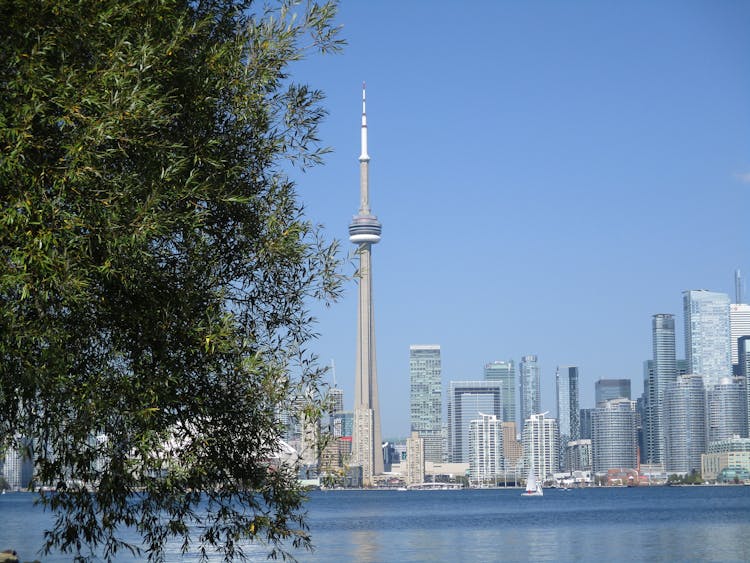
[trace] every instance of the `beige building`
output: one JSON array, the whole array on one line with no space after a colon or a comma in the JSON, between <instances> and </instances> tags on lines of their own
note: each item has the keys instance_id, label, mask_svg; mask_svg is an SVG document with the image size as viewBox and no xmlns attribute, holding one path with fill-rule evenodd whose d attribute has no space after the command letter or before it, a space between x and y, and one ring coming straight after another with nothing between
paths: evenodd
<instances>
[{"instance_id":1,"label":"beige building","mask_svg":"<svg viewBox=\"0 0 750 563\"><path fill-rule=\"evenodd\" d=\"M709 443L708 453L701 455L701 474L703 479L711 481L716 479L720 472L725 468L741 468L750 471L750 438L742 438L735 436L728 439Z\"/></svg>"},{"instance_id":2,"label":"beige building","mask_svg":"<svg viewBox=\"0 0 750 563\"><path fill-rule=\"evenodd\" d=\"M458 477L464 477L468 474L469 468L469 463L445 463L425 462L425 477L428 482L442 480L445 478L452 480Z\"/></svg>"},{"instance_id":3,"label":"beige building","mask_svg":"<svg viewBox=\"0 0 750 563\"><path fill-rule=\"evenodd\" d=\"M523 448L521 443L517 439L516 422L502 422L503 440L503 453L506 463L506 467L510 469L515 467L519 459L523 458Z\"/></svg>"},{"instance_id":4,"label":"beige building","mask_svg":"<svg viewBox=\"0 0 750 563\"><path fill-rule=\"evenodd\" d=\"M425 471L424 454L424 440L419 436L418 432L413 432L406 442L406 482L407 486L424 482Z\"/></svg>"}]
</instances>

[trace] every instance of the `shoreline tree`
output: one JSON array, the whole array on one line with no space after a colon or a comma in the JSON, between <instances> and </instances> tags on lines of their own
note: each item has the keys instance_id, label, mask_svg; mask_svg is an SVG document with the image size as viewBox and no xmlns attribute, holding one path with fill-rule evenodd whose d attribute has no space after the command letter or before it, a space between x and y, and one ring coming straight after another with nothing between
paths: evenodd
<instances>
[{"instance_id":1,"label":"shoreline tree","mask_svg":"<svg viewBox=\"0 0 750 563\"><path fill-rule=\"evenodd\" d=\"M45 534L45 554L56 549L80 561L114 558L123 549L160 562L167 541L179 541L184 552L243 559L245 542L265 543L271 557L290 556L288 549L312 546L304 518L304 496L290 467L278 462L279 414L294 395L311 397L306 416L317 414L321 371L305 344L314 336L308 305L312 299L333 302L342 288L337 250L307 218L286 170L318 164L324 152L316 132L324 113L322 92L291 81L287 65L312 53L336 52L343 46L334 24L335 2L299 4L282 0L270 6L246 0L0 0L0 374L0 439L11 448L25 446L35 462L35 483L57 489L40 495L40 502L55 515L54 527ZM144 545L130 545L121 538L124 527L137 529Z\"/></svg>"}]
</instances>

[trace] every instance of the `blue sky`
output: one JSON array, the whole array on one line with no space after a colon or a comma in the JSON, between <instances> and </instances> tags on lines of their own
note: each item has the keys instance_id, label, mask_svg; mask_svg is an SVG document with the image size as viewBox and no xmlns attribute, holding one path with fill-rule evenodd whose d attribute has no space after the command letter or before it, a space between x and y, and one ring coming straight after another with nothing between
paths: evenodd
<instances>
[{"instance_id":1,"label":"blue sky","mask_svg":"<svg viewBox=\"0 0 750 563\"><path fill-rule=\"evenodd\" d=\"M750 3L744 2L358 2L341 5L338 19L348 44L342 55L310 58L291 67L295 78L325 91L330 114L320 131L323 142L334 150L323 165L297 178L308 216L349 251L347 227L359 204L359 127L362 81L367 81L371 204L383 227L382 241L373 248L373 274L380 400L384 437L405 436L409 430L409 344L441 344L444 381L482 378L484 363L537 354L541 367L543 409L554 412L554 376L556 365L574 364L580 366L582 407L593 406L594 382L601 378L632 378L634 396L642 391L642 362L651 356L651 315L665 311L677 315L679 352L683 347L681 291L702 288L734 294L733 272L738 268L750 279L748 200L750 193ZM315 308L320 336L311 346L325 364L335 359L337 381L351 409L356 337L356 284L351 282L343 299L328 310Z\"/></svg>"}]
</instances>

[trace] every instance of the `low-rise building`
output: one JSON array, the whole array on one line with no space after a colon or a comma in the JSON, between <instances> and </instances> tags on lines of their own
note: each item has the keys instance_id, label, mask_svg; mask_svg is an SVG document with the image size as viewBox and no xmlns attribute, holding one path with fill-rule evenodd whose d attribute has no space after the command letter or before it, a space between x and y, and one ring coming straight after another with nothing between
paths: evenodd
<instances>
[{"instance_id":1,"label":"low-rise building","mask_svg":"<svg viewBox=\"0 0 750 563\"><path fill-rule=\"evenodd\" d=\"M709 443L708 451L701 456L701 473L704 480L713 481L718 479L722 471L727 468L750 470L750 438L742 438L734 435L733 437L725 440L716 441Z\"/></svg>"}]
</instances>

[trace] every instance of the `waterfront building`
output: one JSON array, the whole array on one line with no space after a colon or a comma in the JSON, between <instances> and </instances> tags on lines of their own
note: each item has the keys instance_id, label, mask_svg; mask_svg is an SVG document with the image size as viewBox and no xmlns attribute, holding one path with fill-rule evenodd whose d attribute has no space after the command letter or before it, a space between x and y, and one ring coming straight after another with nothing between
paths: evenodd
<instances>
[{"instance_id":1,"label":"waterfront building","mask_svg":"<svg viewBox=\"0 0 750 563\"><path fill-rule=\"evenodd\" d=\"M706 454L702 455L701 466L701 473L704 480L715 480L724 469L731 468L741 468L750 472L750 438L744 437L734 436L726 439L709 443Z\"/></svg>"},{"instance_id":2,"label":"waterfront building","mask_svg":"<svg viewBox=\"0 0 750 563\"><path fill-rule=\"evenodd\" d=\"M24 490L28 488L32 478L33 472L33 462L31 458L22 453L27 450L28 441L17 437L15 444L4 450L4 457L0 457L0 476L4 478L8 488L12 491Z\"/></svg>"},{"instance_id":3,"label":"waterfront building","mask_svg":"<svg viewBox=\"0 0 750 563\"><path fill-rule=\"evenodd\" d=\"M407 438L406 449L406 484L409 485L423 483L425 474L425 459L424 455L425 449L424 439L416 431L412 431L411 436Z\"/></svg>"},{"instance_id":4,"label":"waterfront building","mask_svg":"<svg viewBox=\"0 0 750 563\"><path fill-rule=\"evenodd\" d=\"M638 467L637 450L636 423L635 402L624 398L620 398L604 402L594 409L592 415L592 438L591 442L593 470L595 474L605 474L608 470L618 468L626 468L630 469Z\"/></svg>"},{"instance_id":5,"label":"waterfront building","mask_svg":"<svg viewBox=\"0 0 750 563\"><path fill-rule=\"evenodd\" d=\"M564 448L568 442L578 440L580 436L579 381L578 366L558 366L556 373L556 395L557 417L559 428L559 443L562 448L558 457L562 462L564 459ZM564 471L571 470L563 465L560 469Z\"/></svg>"},{"instance_id":6,"label":"waterfront building","mask_svg":"<svg viewBox=\"0 0 750 563\"><path fill-rule=\"evenodd\" d=\"M589 408L585 408L579 410L579 424L580 428L579 433L579 439L591 439L591 417L593 409Z\"/></svg>"},{"instance_id":7,"label":"waterfront building","mask_svg":"<svg viewBox=\"0 0 750 563\"><path fill-rule=\"evenodd\" d=\"M330 440L326 443L321 454L320 467L321 473L337 473L346 466L351 454L351 437L338 437Z\"/></svg>"},{"instance_id":8,"label":"waterfront building","mask_svg":"<svg viewBox=\"0 0 750 563\"><path fill-rule=\"evenodd\" d=\"M382 226L371 212L369 200L369 157L367 143L366 98L363 84L362 102L360 173L360 206L349 227L350 241L356 245L359 259L359 288L354 410L353 463L362 466L362 479L365 486L371 486L374 476L383 473L383 459L381 453L381 429L376 362L374 313L372 291L371 247L380 241Z\"/></svg>"},{"instance_id":9,"label":"waterfront building","mask_svg":"<svg viewBox=\"0 0 750 563\"><path fill-rule=\"evenodd\" d=\"M502 390L502 421L507 422L516 422L516 384L515 367L512 359L507 361L494 361L484 366L484 377L486 381L498 382Z\"/></svg>"},{"instance_id":10,"label":"waterfront building","mask_svg":"<svg viewBox=\"0 0 750 563\"><path fill-rule=\"evenodd\" d=\"M533 414L525 421L522 440L526 469L533 467L538 481L543 482L549 474L553 476L560 464L560 437L558 421L552 418L547 418L546 413Z\"/></svg>"},{"instance_id":11,"label":"waterfront building","mask_svg":"<svg viewBox=\"0 0 750 563\"><path fill-rule=\"evenodd\" d=\"M503 442L503 421L494 415L488 415L480 413L480 418L471 421L469 431L469 478L472 485L479 486L497 485L498 476L502 474L504 469Z\"/></svg>"},{"instance_id":12,"label":"waterfront building","mask_svg":"<svg viewBox=\"0 0 750 563\"><path fill-rule=\"evenodd\" d=\"M706 450L706 440L705 391L702 376L691 374L678 376L676 380L668 385L665 391L664 422L666 454L665 469L668 474L688 474L692 472L701 470L701 456Z\"/></svg>"},{"instance_id":13,"label":"waterfront building","mask_svg":"<svg viewBox=\"0 0 750 563\"><path fill-rule=\"evenodd\" d=\"M498 419L502 419L502 389L500 383L491 381L452 381L449 386L448 403L448 427L450 450L450 461L454 463L469 463L469 430L471 421L480 418L482 413L496 416Z\"/></svg>"},{"instance_id":14,"label":"waterfront building","mask_svg":"<svg viewBox=\"0 0 750 563\"><path fill-rule=\"evenodd\" d=\"M520 412L521 420L520 425L522 430L524 422L533 414L541 411L540 369L538 363L538 359L536 355L526 355L521 358L519 365L520 405Z\"/></svg>"},{"instance_id":15,"label":"waterfront building","mask_svg":"<svg viewBox=\"0 0 750 563\"><path fill-rule=\"evenodd\" d=\"M595 405L597 406L606 401L621 398L631 399L631 383L630 379L600 379L595 382Z\"/></svg>"},{"instance_id":16,"label":"waterfront building","mask_svg":"<svg viewBox=\"0 0 750 563\"><path fill-rule=\"evenodd\" d=\"M639 464L643 463L647 463L646 456L645 425L646 421L645 410L645 393L636 399L636 429L638 453Z\"/></svg>"},{"instance_id":17,"label":"waterfront building","mask_svg":"<svg viewBox=\"0 0 750 563\"><path fill-rule=\"evenodd\" d=\"M13 491L17 491L25 487L22 477L22 459L17 449L13 448L10 448L5 451L5 455L1 465L2 471L0 474L5 480L9 489Z\"/></svg>"},{"instance_id":18,"label":"waterfront building","mask_svg":"<svg viewBox=\"0 0 750 563\"><path fill-rule=\"evenodd\" d=\"M745 379L746 403L746 407L748 431L748 436L750 436L750 336L743 336L738 339L738 346L739 376L744 377Z\"/></svg>"},{"instance_id":19,"label":"waterfront building","mask_svg":"<svg viewBox=\"0 0 750 563\"><path fill-rule=\"evenodd\" d=\"M664 410L664 397L666 386L675 381L677 376L676 345L674 315L661 313L652 316L652 346L653 360L651 378L648 386L649 394L646 410L648 434L646 458L649 463L657 464L663 462L665 454L665 442L663 426Z\"/></svg>"},{"instance_id":20,"label":"waterfront building","mask_svg":"<svg viewBox=\"0 0 750 563\"><path fill-rule=\"evenodd\" d=\"M750 336L750 304L738 303L732 303L729 310L730 320L731 354L731 358L733 369L733 375L740 375L739 354L739 348L738 344L740 338Z\"/></svg>"},{"instance_id":21,"label":"waterfront building","mask_svg":"<svg viewBox=\"0 0 750 563\"><path fill-rule=\"evenodd\" d=\"M382 445L382 452L384 468L384 473L392 473L394 464L399 465L401 462L401 458L400 451L396 448L396 443L388 441L384 441Z\"/></svg>"},{"instance_id":22,"label":"waterfront building","mask_svg":"<svg viewBox=\"0 0 750 563\"><path fill-rule=\"evenodd\" d=\"M431 483L455 483L457 477L463 478L469 473L469 463L457 463L445 462L441 463L425 462L425 481Z\"/></svg>"},{"instance_id":23,"label":"waterfront building","mask_svg":"<svg viewBox=\"0 0 750 563\"><path fill-rule=\"evenodd\" d=\"M514 468L519 460L523 458L523 451L522 444L517 440L516 423L514 422L502 422L503 440L503 454L505 461L505 467L508 469Z\"/></svg>"},{"instance_id":24,"label":"waterfront building","mask_svg":"<svg viewBox=\"0 0 750 563\"><path fill-rule=\"evenodd\" d=\"M568 464L571 472L580 471L589 472L593 469L592 454L592 439L579 439L579 440L567 442L566 454L569 459Z\"/></svg>"},{"instance_id":25,"label":"waterfront building","mask_svg":"<svg viewBox=\"0 0 750 563\"><path fill-rule=\"evenodd\" d=\"M741 336L738 340L738 375L746 378L746 381L750 375L750 336Z\"/></svg>"},{"instance_id":26,"label":"waterfront building","mask_svg":"<svg viewBox=\"0 0 750 563\"><path fill-rule=\"evenodd\" d=\"M655 413L658 405L655 399L655 382L653 374L653 360L648 360L643 362L643 392L642 396L643 422L643 441L644 445L641 454L641 464L658 464L656 460L659 456L656 441L655 429L656 419Z\"/></svg>"},{"instance_id":27,"label":"waterfront building","mask_svg":"<svg viewBox=\"0 0 750 563\"><path fill-rule=\"evenodd\" d=\"M426 461L439 462L443 461L442 419L442 385L441 352L439 345L411 345L409 352L410 392L410 415L411 431L417 431L424 442L424 457Z\"/></svg>"},{"instance_id":28,"label":"waterfront building","mask_svg":"<svg viewBox=\"0 0 750 563\"><path fill-rule=\"evenodd\" d=\"M703 376L703 384L707 389L718 383L720 378L732 376L731 342L730 323L729 318L730 304L728 295L704 290L690 290L683 292L684 317L685 323L685 348L691 373Z\"/></svg>"},{"instance_id":29,"label":"waterfront building","mask_svg":"<svg viewBox=\"0 0 750 563\"><path fill-rule=\"evenodd\" d=\"M744 377L735 377L733 378L722 378L719 383L708 390L707 395L706 413L708 425L708 434L707 438L709 443L727 439L733 436L748 436L746 381Z\"/></svg>"}]
</instances>

